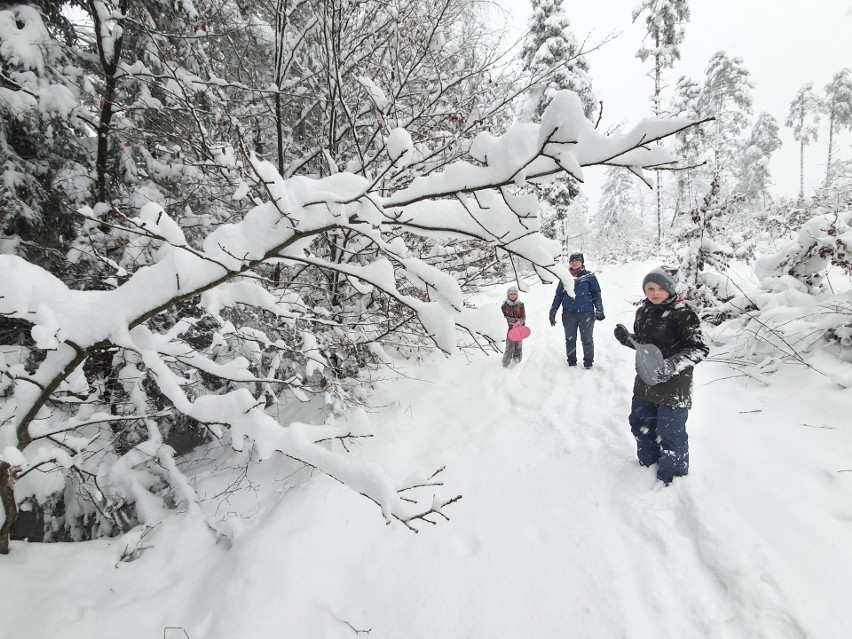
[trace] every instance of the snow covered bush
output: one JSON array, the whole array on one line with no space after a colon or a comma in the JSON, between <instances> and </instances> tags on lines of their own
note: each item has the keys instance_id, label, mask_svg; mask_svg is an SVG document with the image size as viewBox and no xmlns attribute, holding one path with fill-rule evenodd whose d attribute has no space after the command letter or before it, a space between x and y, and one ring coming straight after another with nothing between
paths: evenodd
<instances>
[{"instance_id":1,"label":"snow covered bush","mask_svg":"<svg viewBox=\"0 0 852 639\"><path fill-rule=\"evenodd\" d=\"M756 374L773 370L777 360L791 361L812 367L845 388L852 386L852 209L841 212L820 213L804 223L794 238L779 245L777 252L757 259L754 269L760 284L748 289L743 289L726 303L718 307L719 313L729 319L720 326L716 334L719 341L732 340L734 359L759 365L751 373Z\"/></svg>"},{"instance_id":2,"label":"snow covered bush","mask_svg":"<svg viewBox=\"0 0 852 639\"><path fill-rule=\"evenodd\" d=\"M679 289L685 298L699 309L699 315L706 319L714 315L716 307L720 301L731 297L726 290L727 277L723 275L732 256L732 250L723 244L719 236L719 224L728 213L728 207L738 200L720 201L720 180L714 177L701 205L693 209L685 216L679 220L680 226L674 240L679 249L681 261L678 267L680 284Z\"/></svg>"}]
</instances>

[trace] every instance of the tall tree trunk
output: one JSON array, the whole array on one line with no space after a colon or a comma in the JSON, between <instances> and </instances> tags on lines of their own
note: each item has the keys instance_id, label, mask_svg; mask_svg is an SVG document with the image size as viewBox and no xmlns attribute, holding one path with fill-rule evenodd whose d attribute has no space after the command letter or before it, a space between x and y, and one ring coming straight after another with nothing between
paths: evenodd
<instances>
[{"instance_id":1,"label":"tall tree trunk","mask_svg":"<svg viewBox=\"0 0 852 639\"><path fill-rule=\"evenodd\" d=\"M116 95L116 79L114 75L109 75L106 82L104 95L101 100L100 117L97 132L98 141L96 163L96 194L98 202L107 202L108 196L107 164L109 151L109 135L111 128L111 119L113 115L113 106Z\"/></svg>"},{"instance_id":2,"label":"tall tree trunk","mask_svg":"<svg viewBox=\"0 0 852 639\"><path fill-rule=\"evenodd\" d=\"M117 98L117 68L121 55L123 35L118 36L114 41L111 47L106 47L104 43L105 38L110 37L105 33L106 27L101 20L101 16L93 0L89 0L88 5L90 15L94 23L94 28L99 57L104 74L105 84L100 107L100 114L97 132L98 141L96 163L96 194L98 202L106 202L108 198L108 188L107 165L109 150L109 136L111 129L111 120L114 114L114 105ZM120 0L118 10L121 16L126 17L130 0ZM124 28L124 20L120 18L114 28Z\"/></svg>"},{"instance_id":3,"label":"tall tree trunk","mask_svg":"<svg viewBox=\"0 0 852 639\"><path fill-rule=\"evenodd\" d=\"M658 246L660 245L662 232L662 199L661 195L662 181L662 171L658 169L656 172L656 180L655 184L656 194L657 239ZM654 112L656 117L660 117L661 91L661 80L662 62L660 54L656 52L655 57L655 80L654 103ZM660 41L659 30L655 28L655 48L659 52ZM658 140L656 144L661 145L661 141Z\"/></svg>"},{"instance_id":4,"label":"tall tree trunk","mask_svg":"<svg viewBox=\"0 0 852 639\"><path fill-rule=\"evenodd\" d=\"M802 201L804 200L804 181L803 177L804 165L804 151L805 143L803 137L800 142L800 189L799 200Z\"/></svg>"},{"instance_id":5,"label":"tall tree trunk","mask_svg":"<svg viewBox=\"0 0 852 639\"><path fill-rule=\"evenodd\" d=\"M833 106L829 112L829 124L828 153L826 170L825 185L826 188L830 187L833 180L832 169L833 139L834 111Z\"/></svg>"},{"instance_id":6,"label":"tall tree trunk","mask_svg":"<svg viewBox=\"0 0 852 639\"><path fill-rule=\"evenodd\" d=\"M288 0L279 3L276 8L276 34L275 67L276 92L275 99L275 116L277 151L278 172L283 176L284 172L283 99L281 93L281 87L284 77L285 30L288 24Z\"/></svg>"}]
</instances>

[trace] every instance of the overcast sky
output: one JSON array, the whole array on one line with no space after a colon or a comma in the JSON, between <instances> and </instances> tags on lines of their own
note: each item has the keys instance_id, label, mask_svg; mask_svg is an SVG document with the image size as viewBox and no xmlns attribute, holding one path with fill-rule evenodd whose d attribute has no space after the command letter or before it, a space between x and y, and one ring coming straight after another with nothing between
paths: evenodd
<instances>
[{"instance_id":1,"label":"overcast sky","mask_svg":"<svg viewBox=\"0 0 852 639\"><path fill-rule=\"evenodd\" d=\"M852 65L852 0L693 0L689 3L692 19L687 25L681 60L664 74L664 81L673 87L680 75L688 75L701 82L707 62L716 51L723 50L731 56L740 56L754 83L754 116L765 110L774 116L781 127L783 146L773 157L771 168L775 194L797 196L799 181L799 147L783 124L796 91L806 82L812 82L820 94L835 72ZM590 68L597 98L604 101L604 129L623 120L630 124L651 113L650 97L654 82L647 75L650 67L634 57L644 35L641 24L631 24L631 11L639 0L594 0L577 3L566 0L565 4L577 39L588 40L589 45L599 42L612 32L621 34L615 40L589 55ZM819 141L805 148L805 188L807 193L819 184L824 176L827 153L827 128L823 119ZM527 23L531 12L529 0L500 0L516 17L514 22L519 28ZM841 138L839 151L842 157L852 157L848 133ZM599 184L603 171L593 170L586 173L589 187Z\"/></svg>"}]
</instances>

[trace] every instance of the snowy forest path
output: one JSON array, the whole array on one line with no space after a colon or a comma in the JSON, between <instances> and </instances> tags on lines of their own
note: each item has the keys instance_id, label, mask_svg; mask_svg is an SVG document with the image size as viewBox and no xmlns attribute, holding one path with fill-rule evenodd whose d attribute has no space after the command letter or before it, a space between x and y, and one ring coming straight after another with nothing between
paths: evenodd
<instances>
[{"instance_id":1,"label":"snowy forest path","mask_svg":"<svg viewBox=\"0 0 852 639\"><path fill-rule=\"evenodd\" d=\"M771 578L772 560L760 550L759 535L746 524L727 531L713 518L714 509L726 507L698 481L683 481L666 488L655 479L655 470L638 466L627 421L633 382L633 351L618 345L611 332L617 322L631 326L636 302L641 298L639 282L621 282L604 272L600 276L608 319L595 324L595 364L591 370L566 365L562 326L551 327L545 322L553 292L546 287L534 287L524 299L532 332L522 364L507 371L495 369L498 375L483 374L494 386L495 395L516 429L529 429L534 436L530 459L517 459L520 465L540 463L543 455L552 463L550 481L555 497L570 495L570 509L560 512L550 511L535 524L542 540L559 539L550 551L576 557L579 552L598 557L597 569L619 576L612 585L621 600L645 601L652 609L664 610L693 589L705 593L705 600L688 602L690 625L681 629L684 634L698 631L703 637L718 634L724 626L758 634L773 629L781 636L795 628L791 636L806 636L788 611L791 603ZM627 636L654 632L653 624L639 633L644 616L624 623ZM730 541L744 533L752 533L738 544ZM633 566L630 574L619 575L625 565ZM557 530L553 536L542 533L544 527ZM598 531L594 540L588 536L588 530ZM571 588L583 588L581 578Z\"/></svg>"},{"instance_id":2,"label":"snowy forest path","mask_svg":"<svg viewBox=\"0 0 852 639\"><path fill-rule=\"evenodd\" d=\"M607 319L595 325L596 362L591 370L566 366L562 327L550 327L547 318L555 286L537 285L522 293L531 330L521 364L504 370L499 352L486 357L474 348L397 363L404 376L376 384L369 409L375 438L351 441L349 457L379 465L393 478L425 477L440 467L443 485L427 491L444 498L464 496L445 510L450 521L418 522L418 535L396 522L386 525L373 503L327 476L303 470L290 482L293 463L275 457L247 468L246 487L228 496L223 506L232 529L229 543L220 543L203 521L176 515L150 533L149 549L133 562L119 560L132 536L75 544L26 544L18 541L2 567L0 615L10 636L53 637L58 626L69 639L103 636L103 627L130 639L164 636L216 639L293 636L345 639L369 631L370 639L626 637L750 639L832 639L846 635L852 620L852 547L849 543L852 439L843 419L849 396L815 375L805 380L813 392L805 395L783 392L802 383L802 370L775 373L781 391L745 378L733 379L726 364L709 360L696 368L695 403L689 417L691 473L666 487L656 480L654 468L639 467L627 419L633 383L633 353L611 336L615 324L632 325L642 277L655 263L598 268ZM36 600L63 602L30 615L14 614ZM474 301L498 307L502 293L494 291Z\"/></svg>"}]
</instances>

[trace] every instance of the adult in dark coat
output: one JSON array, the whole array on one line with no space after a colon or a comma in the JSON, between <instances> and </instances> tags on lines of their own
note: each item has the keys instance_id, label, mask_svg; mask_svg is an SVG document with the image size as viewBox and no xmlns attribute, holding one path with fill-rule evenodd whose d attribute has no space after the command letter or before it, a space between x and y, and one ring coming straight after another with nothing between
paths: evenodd
<instances>
[{"instance_id":1,"label":"adult in dark coat","mask_svg":"<svg viewBox=\"0 0 852 639\"><path fill-rule=\"evenodd\" d=\"M647 466L657 463L657 477L668 485L675 476L687 475L689 463L688 437L685 426L692 400L693 367L707 356L709 350L703 340L698 316L676 293L676 271L661 267L651 271L643 280L643 290L647 297L636 312L633 335L620 323L615 330L615 336L623 345L634 348L629 338L640 344L652 344L661 350L664 360L652 383L645 383L638 374L635 379L629 424L637 443L637 455L641 464Z\"/></svg>"},{"instance_id":2,"label":"adult in dark coat","mask_svg":"<svg viewBox=\"0 0 852 639\"><path fill-rule=\"evenodd\" d=\"M592 368L594 359L593 327L595 322L605 319L600 286L594 274L586 270L583 253L572 253L569 258L569 271L575 279L574 284L573 298L567 295L561 281L558 284L550 311L549 318L551 326L556 326L556 311L562 306L561 318L564 329L567 361L569 366L577 366L577 334L579 330L583 351L583 363L585 368Z\"/></svg>"}]
</instances>

